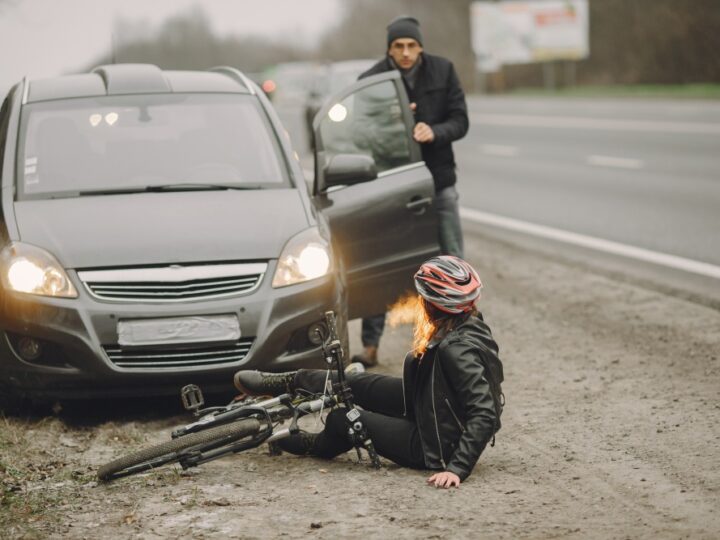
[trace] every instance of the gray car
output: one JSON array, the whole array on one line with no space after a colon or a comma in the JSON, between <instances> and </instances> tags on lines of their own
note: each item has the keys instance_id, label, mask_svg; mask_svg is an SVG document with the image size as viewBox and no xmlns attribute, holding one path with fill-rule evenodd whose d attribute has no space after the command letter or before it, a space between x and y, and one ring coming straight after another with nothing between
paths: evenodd
<instances>
[{"instance_id":1,"label":"gray car","mask_svg":"<svg viewBox=\"0 0 720 540\"><path fill-rule=\"evenodd\" d=\"M269 101L254 83L234 68L218 68L205 72L162 71L154 65L102 65L90 73L17 83L0 109L0 161L2 180L0 235L0 392L47 397L78 397L174 393L185 383L202 383L209 389L229 389L232 373L243 367L277 371L322 364L316 332L326 310L336 310L343 333L348 319L380 312L411 284L412 273L423 260L437 252L432 179L411 136L412 117L399 76L393 73L369 78L340 91L318 114L315 124L317 146L314 184L308 191L298 159Z\"/></svg>"}]
</instances>

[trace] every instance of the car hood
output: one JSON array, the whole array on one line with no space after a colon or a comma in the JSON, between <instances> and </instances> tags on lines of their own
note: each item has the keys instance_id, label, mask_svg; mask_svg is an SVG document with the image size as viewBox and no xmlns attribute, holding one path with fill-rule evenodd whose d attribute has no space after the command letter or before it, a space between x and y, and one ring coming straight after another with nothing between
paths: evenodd
<instances>
[{"instance_id":1,"label":"car hood","mask_svg":"<svg viewBox=\"0 0 720 540\"><path fill-rule=\"evenodd\" d=\"M277 258L287 240L294 234L308 227L308 219L299 193L294 188L240 191L202 191L163 193L150 193L43 200L16 201L14 207L21 241L49 250L65 268L83 268L214 261L252 260Z\"/></svg>"}]
</instances>

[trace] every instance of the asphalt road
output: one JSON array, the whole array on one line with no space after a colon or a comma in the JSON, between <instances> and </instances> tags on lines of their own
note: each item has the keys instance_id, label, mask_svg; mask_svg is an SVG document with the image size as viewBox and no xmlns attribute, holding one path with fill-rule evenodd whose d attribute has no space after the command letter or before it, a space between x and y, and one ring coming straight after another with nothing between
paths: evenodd
<instances>
[{"instance_id":1,"label":"asphalt road","mask_svg":"<svg viewBox=\"0 0 720 540\"><path fill-rule=\"evenodd\" d=\"M503 216L713 264L720 266L720 103L712 102L564 99L535 99L492 97L471 97L469 101L471 128L466 138L456 144L462 202L464 206Z\"/></svg>"}]
</instances>

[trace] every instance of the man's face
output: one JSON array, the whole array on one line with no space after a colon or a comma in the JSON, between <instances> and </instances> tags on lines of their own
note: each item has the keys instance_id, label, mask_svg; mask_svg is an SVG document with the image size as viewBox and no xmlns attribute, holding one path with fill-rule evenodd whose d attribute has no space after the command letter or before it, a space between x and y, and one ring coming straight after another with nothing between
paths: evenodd
<instances>
[{"instance_id":1,"label":"man's face","mask_svg":"<svg viewBox=\"0 0 720 540\"><path fill-rule=\"evenodd\" d=\"M415 65L418 59L420 54L423 50L421 45L414 39L410 38L398 38L391 43L388 52L398 66L403 69L408 69Z\"/></svg>"}]
</instances>

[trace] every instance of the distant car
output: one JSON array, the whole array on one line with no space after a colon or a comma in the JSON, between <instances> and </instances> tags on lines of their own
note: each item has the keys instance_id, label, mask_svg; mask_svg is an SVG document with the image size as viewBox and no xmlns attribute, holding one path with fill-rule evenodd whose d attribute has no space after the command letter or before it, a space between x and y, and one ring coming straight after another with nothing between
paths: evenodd
<instances>
[{"instance_id":1,"label":"distant car","mask_svg":"<svg viewBox=\"0 0 720 540\"><path fill-rule=\"evenodd\" d=\"M307 95L316 84L317 78L322 76L322 65L316 62L304 61L279 63L264 72L261 87L275 105L290 106L302 105L305 101Z\"/></svg>"},{"instance_id":2,"label":"distant car","mask_svg":"<svg viewBox=\"0 0 720 540\"><path fill-rule=\"evenodd\" d=\"M308 141L312 141L312 124L314 118L327 98L355 82L362 73L366 71L376 63L377 59L356 59L325 64L319 75L315 77L312 85L306 96L305 107L305 120L308 133Z\"/></svg>"},{"instance_id":3,"label":"distant car","mask_svg":"<svg viewBox=\"0 0 720 540\"><path fill-rule=\"evenodd\" d=\"M346 333L348 318L380 312L408 285L417 264L437 251L435 217L429 207L433 192L431 177L410 134L411 117L402 85L396 75L380 75L339 92L317 123L317 174L310 194L299 164L273 108L259 87L237 70L222 67L208 72L163 71L154 65L102 65L90 73L22 82L14 86L0 107L0 393L58 398L173 393L184 383L201 383L209 390L230 389L232 374L240 367L279 371L322 364L316 329L322 331L324 311L336 310L340 332ZM391 162L366 143L390 126L401 134L399 159ZM369 100L387 111L383 118L361 105Z\"/></svg>"}]
</instances>

